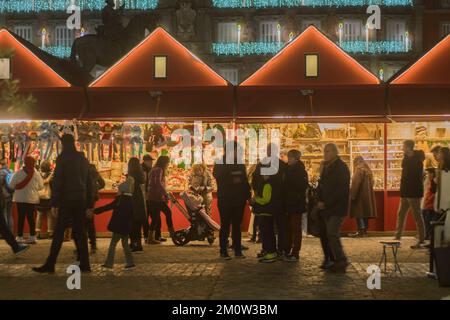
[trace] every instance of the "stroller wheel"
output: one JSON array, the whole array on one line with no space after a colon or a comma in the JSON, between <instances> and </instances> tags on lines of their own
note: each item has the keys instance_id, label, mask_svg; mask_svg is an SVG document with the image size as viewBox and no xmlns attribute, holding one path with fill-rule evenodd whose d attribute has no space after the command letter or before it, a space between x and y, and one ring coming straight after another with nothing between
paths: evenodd
<instances>
[{"instance_id":1,"label":"stroller wheel","mask_svg":"<svg viewBox=\"0 0 450 320\"><path fill-rule=\"evenodd\" d=\"M187 230L179 230L174 233L172 239L173 243L177 246L182 246L186 245L190 241L187 236Z\"/></svg>"}]
</instances>

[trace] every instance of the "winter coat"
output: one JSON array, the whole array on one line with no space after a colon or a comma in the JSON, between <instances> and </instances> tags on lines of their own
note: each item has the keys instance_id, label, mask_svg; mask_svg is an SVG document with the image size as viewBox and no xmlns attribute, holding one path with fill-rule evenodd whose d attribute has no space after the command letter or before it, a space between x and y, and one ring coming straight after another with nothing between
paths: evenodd
<instances>
[{"instance_id":1,"label":"winter coat","mask_svg":"<svg viewBox=\"0 0 450 320\"><path fill-rule=\"evenodd\" d=\"M404 156L402 163L402 172L400 186L400 196L403 198L422 198L424 193L423 180L423 162L425 159L425 155L423 151L419 150L415 150L412 157Z\"/></svg>"},{"instance_id":2,"label":"winter coat","mask_svg":"<svg viewBox=\"0 0 450 320\"><path fill-rule=\"evenodd\" d=\"M435 205L436 211L440 212L442 210L446 211L444 210L450 209L450 169L449 171L443 170L439 170L438 173L437 192L435 198ZM449 214L450 210L446 212Z\"/></svg>"},{"instance_id":3,"label":"winter coat","mask_svg":"<svg viewBox=\"0 0 450 320\"><path fill-rule=\"evenodd\" d=\"M213 175L217 182L217 188L218 206L244 206L250 198L250 186L249 184L245 165L241 164L227 164L215 164L213 171Z\"/></svg>"},{"instance_id":4,"label":"winter coat","mask_svg":"<svg viewBox=\"0 0 450 320\"><path fill-rule=\"evenodd\" d=\"M331 216L346 216L348 211L350 180L350 173L346 164L339 158L326 165L325 165L320 176L318 187L318 197L320 201L324 202L325 206L325 209L320 211L322 215Z\"/></svg>"},{"instance_id":5,"label":"winter coat","mask_svg":"<svg viewBox=\"0 0 450 320\"><path fill-rule=\"evenodd\" d=\"M159 167L153 167L150 172L147 194L148 198L147 199L151 201L162 202L166 201L167 195L165 179L164 170Z\"/></svg>"},{"instance_id":6,"label":"winter coat","mask_svg":"<svg viewBox=\"0 0 450 320\"><path fill-rule=\"evenodd\" d=\"M147 218L147 213L145 197L144 186L145 181L143 176L137 177L133 176L134 182L134 189L132 197L133 203L133 218L135 222L140 223L144 223Z\"/></svg>"},{"instance_id":7,"label":"winter coat","mask_svg":"<svg viewBox=\"0 0 450 320\"><path fill-rule=\"evenodd\" d=\"M43 189L44 187L43 179L38 171L34 169L34 173L32 178L24 188L14 191L13 197L13 201L18 203L22 203L37 204L40 202L39 191ZM23 168L14 174L9 184L10 188L15 189L15 187L25 179L27 175Z\"/></svg>"},{"instance_id":8,"label":"winter coat","mask_svg":"<svg viewBox=\"0 0 450 320\"><path fill-rule=\"evenodd\" d=\"M305 169L304 163L300 161L292 165L287 165L286 171L283 196L284 194L284 205L285 209L288 214L298 213L302 213L306 212L306 193L308 186L308 175Z\"/></svg>"},{"instance_id":9,"label":"winter coat","mask_svg":"<svg viewBox=\"0 0 450 320\"><path fill-rule=\"evenodd\" d=\"M109 231L123 235L127 235L131 233L132 229L133 217L133 201L132 196L128 195L118 195L115 200L108 204L98 208L94 209L94 214L100 214L107 211L113 210L110 221L107 227Z\"/></svg>"},{"instance_id":10,"label":"winter coat","mask_svg":"<svg viewBox=\"0 0 450 320\"><path fill-rule=\"evenodd\" d=\"M355 168L352 179L350 191L350 217L355 218L376 218L377 214L376 201L374 189L374 182L373 175L371 171L366 165L360 165Z\"/></svg>"},{"instance_id":11,"label":"winter coat","mask_svg":"<svg viewBox=\"0 0 450 320\"><path fill-rule=\"evenodd\" d=\"M58 157L56 161L56 165L52 182L52 192L51 201L52 207L77 206L83 206L87 208L92 208L94 204L92 197L92 182L89 169L89 163L82 152L62 152Z\"/></svg>"}]
</instances>

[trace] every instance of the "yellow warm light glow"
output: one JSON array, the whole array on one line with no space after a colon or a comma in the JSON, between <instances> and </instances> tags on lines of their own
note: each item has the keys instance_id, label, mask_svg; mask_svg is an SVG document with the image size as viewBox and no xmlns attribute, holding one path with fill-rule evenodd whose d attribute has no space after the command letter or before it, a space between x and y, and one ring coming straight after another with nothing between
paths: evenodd
<instances>
[{"instance_id":1,"label":"yellow warm light glow","mask_svg":"<svg viewBox=\"0 0 450 320\"><path fill-rule=\"evenodd\" d=\"M305 67L306 73L306 77L317 77L318 75L318 55L314 54L307 54L305 57L305 62L306 66Z\"/></svg>"},{"instance_id":2,"label":"yellow warm light glow","mask_svg":"<svg viewBox=\"0 0 450 320\"><path fill-rule=\"evenodd\" d=\"M167 57L163 56L156 56L154 62L154 77L157 78L166 78L167 76Z\"/></svg>"}]
</instances>

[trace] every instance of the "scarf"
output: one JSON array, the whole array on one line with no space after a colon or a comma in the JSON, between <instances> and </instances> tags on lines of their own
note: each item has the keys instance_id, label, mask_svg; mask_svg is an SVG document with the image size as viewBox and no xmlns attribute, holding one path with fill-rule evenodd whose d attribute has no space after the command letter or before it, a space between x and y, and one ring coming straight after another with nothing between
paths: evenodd
<instances>
[{"instance_id":1,"label":"scarf","mask_svg":"<svg viewBox=\"0 0 450 320\"><path fill-rule=\"evenodd\" d=\"M35 164L35 159L29 156L27 156L24 161L24 166L23 170L27 175L24 180L17 184L15 188L16 190L20 190L26 187L33 177L35 172L34 168Z\"/></svg>"}]
</instances>

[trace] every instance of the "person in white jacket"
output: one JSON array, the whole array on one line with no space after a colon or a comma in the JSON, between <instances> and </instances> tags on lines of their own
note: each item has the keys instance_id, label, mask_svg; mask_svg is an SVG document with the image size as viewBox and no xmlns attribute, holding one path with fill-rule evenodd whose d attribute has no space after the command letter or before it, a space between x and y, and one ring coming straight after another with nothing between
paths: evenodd
<instances>
[{"instance_id":1,"label":"person in white jacket","mask_svg":"<svg viewBox=\"0 0 450 320\"><path fill-rule=\"evenodd\" d=\"M35 228L35 216L34 218L35 206L40 203L39 191L43 189L44 187L43 179L39 173L35 168L35 159L31 157L27 156L24 161L24 167L15 173L12 178L10 184L10 188L14 190L13 200L16 204L18 213L18 233L17 242L23 242L23 233L25 218L27 218L30 231L30 237L27 243L32 244L36 243Z\"/></svg>"},{"instance_id":2,"label":"person in white jacket","mask_svg":"<svg viewBox=\"0 0 450 320\"><path fill-rule=\"evenodd\" d=\"M447 147L442 147L439 152L439 167L437 177L437 191L435 199L435 206L437 213L446 212L447 215L444 230L444 241L450 245L450 149Z\"/></svg>"}]
</instances>

